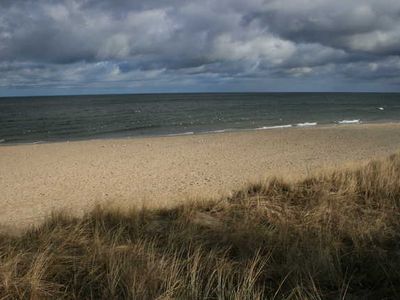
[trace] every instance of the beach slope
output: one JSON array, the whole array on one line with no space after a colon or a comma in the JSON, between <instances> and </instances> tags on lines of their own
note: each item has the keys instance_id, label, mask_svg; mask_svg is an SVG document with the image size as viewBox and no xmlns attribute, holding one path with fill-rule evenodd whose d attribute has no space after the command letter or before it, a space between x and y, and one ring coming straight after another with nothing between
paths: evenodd
<instances>
[{"instance_id":1,"label":"beach slope","mask_svg":"<svg viewBox=\"0 0 400 300\"><path fill-rule=\"evenodd\" d=\"M241 187L246 183L261 180L270 176L296 177L306 175L320 168L333 167L349 162L362 161L382 157L395 152L400 148L400 124L362 124L360 125L280 129L185 136L98 140L24 145L0 146L0 224L15 228L19 228L40 222L54 210L65 210L75 213L81 213L91 208L97 203L114 204L118 206L167 206L187 199L219 197Z\"/></svg>"}]
</instances>

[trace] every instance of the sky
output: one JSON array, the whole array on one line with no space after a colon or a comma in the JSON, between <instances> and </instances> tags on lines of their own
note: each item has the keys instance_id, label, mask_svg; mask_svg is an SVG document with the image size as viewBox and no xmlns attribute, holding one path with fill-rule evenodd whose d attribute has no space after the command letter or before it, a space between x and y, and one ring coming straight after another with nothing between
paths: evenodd
<instances>
[{"instance_id":1,"label":"sky","mask_svg":"<svg viewBox=\"0 0 400 300\"><path fill-rule=\"evenodd\" d=\"M191 92L256 92L281 91L285 92L330 91L400 92L400 0L178 0L0 0L0 96L120 93Z\"/></svg>"}]
</instances>

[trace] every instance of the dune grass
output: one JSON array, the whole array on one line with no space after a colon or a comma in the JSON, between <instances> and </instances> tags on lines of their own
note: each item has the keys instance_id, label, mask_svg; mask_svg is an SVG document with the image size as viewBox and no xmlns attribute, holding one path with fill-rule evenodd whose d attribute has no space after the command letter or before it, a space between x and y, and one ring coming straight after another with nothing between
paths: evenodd
<instances>
[{"instance_id":1,"label":"dune grass","mask_svg":"<svg viewBox=\"0 0 400 300\"><path fill-rule=\"evenodd\" d=\"M288 182L275 178L259 184L252 185L218 201L190 203L166 209L134 209L126 211L98 207L91 212L79 218L60 213L55 214L39 227L30 229L17 236L0 235L0 299L44 299L48 298L85 299L330 299L400 299L400 154L395 154L383 160L374 161L362 166L321 173L296 182Z\"/></svg>"}]
</instances>

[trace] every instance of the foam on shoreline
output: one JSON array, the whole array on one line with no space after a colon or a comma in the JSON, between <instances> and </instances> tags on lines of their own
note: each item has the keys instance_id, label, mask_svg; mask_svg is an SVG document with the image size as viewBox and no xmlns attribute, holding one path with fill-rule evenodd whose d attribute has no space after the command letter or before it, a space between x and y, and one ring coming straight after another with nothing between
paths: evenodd
<instances>
[{"instance_id":1,"label":"foam on shoreline","mask_svg":"<svg viewBox=\"0 0 400 300\"><path fill-rule=\"evenodd\" d=\"M353 120L343 120L336 122L339 124L359 124L361 123L360 119L355 119Z\"/></svg>"},{"instance_id":2,"label":"foam on shoreline","mask_svg":"<svg viewBox=\"0 0 400 300\"><path fill-rule=\"evenodd\" d=\"M178 136L191 135L196 134L192 131L188 132L176 133L170 134L165 135L167 136Z\"/></svg>"},{"instance_id":3,"label":"foam on shoreline","mask_svg":"<svg viewBox=\"0 0 400 300\"><path fill-rule=\"evenodd\" d=\"M298 127L302 127L315 126L319 123L316 122L307 122L303 123L299 123L295 125Z\"/></svg>"},{"instance_id":4,"label":"foam on shoreline","mask_svg":"<svg viewBox=\"0 0 400 300\"><path fill-rule=\"evenodd\" d=\"M286 124L288 125L283 125L269 126L265 126L257 128L254 129L256 130L263 130L274 129L287 128L294 127L290 124Z\"/></svg>"}]
</instances>

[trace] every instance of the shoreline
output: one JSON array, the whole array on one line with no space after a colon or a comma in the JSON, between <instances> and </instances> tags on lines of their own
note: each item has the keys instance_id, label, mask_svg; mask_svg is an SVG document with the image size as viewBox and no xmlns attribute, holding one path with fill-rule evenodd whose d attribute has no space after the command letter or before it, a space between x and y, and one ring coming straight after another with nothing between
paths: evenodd
<instances>
[{"instance_id":1,"label":"shoreline","mask_svg":"<svg viewBox=\"0 0 400 300\"><path fill-rule=\"evenodd\" d=\"M367 122L359 120L359 122L352 123L353 120L342 120L345 121L351 121L350 123L326 123L308 122L296 124L276 125L253 128L235 128L219 129L207 131L201 131L197 132L191 131L179 133L142 135L132 135L124 136L112 135L105 137L98 137L78 138L65 140L61 140L26 142L7 142L3 139L0 139L0 147L27 145L47 144L64 143L69 143L91 141L126 140L130 140L154 138L189 136L196 136L220 134L233 133L241 133L259 131L285 130L290 129L302 129L325 128L331 128L351 126L376 125L400 125L400 121L385 121ZM298 125L300 124L314 124L312 125Z\"/></svg>"},{"instance_id":2,"label":"shoreline","mask_svg":"<svg viewBox=\"0 0 400 300\"><path fill-rule=\"evenodd\" d=\"M284 128L280 130L256 130L218 134L199 134L184 136L173 136L138 138L102 139L53 143L6 145L0 148L0 204L2 208L0 215L0 224L17 228L21 228L37 224L54 211L65 210L80 215L97 204L127 207L168 207L177 203L199 199L214 199L226 195L250 182L256 182L272 176L296 179L325 168L337 167L344 164L364 162L371 159L384 157L400 150L400 124L386 124L370 124L330 126L316 126L304 128Z\"/></svg>"}]
</instances>

